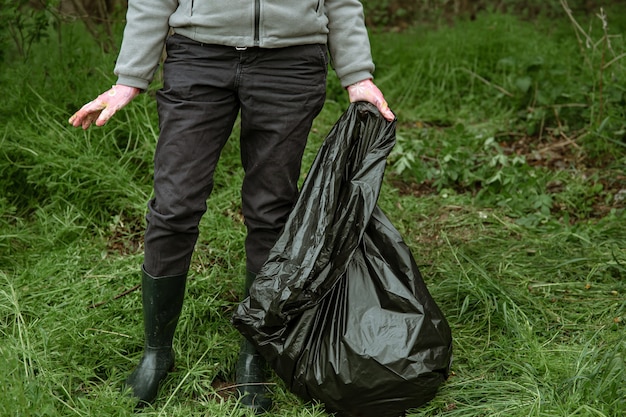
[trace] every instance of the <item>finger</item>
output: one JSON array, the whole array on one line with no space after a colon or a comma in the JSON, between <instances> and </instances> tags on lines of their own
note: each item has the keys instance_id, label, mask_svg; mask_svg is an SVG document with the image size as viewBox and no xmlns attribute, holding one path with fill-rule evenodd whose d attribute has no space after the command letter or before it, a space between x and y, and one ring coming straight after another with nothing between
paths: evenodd
<instances>
[{"instance_id":1,"label":"finger","mask_svg":"<svg viewBox=\"0 0 626 417\"><path fill-rule=\"evenodd\" d=\"M85 115L85 116L82 120L81 125L84 130L85 130L91 126L98 117L99 116L99 112L95 112Z\"/></svg>"},{"instance_id":2,"label":"finger","mask_svg":"<svg viewBox=\"0 0 626 417\"><path fill-rule=\"evenodd\" d=\"M68 119L69 125L70 123L73 127L77 127L80 125L80 121L78 119L78 115L79 114L75 113Z\"/></svg>"},{"instance_id":3,"label":"finger","mask_svg":"<svg viewBox=\"0 0 626 417\"><path fill-rule=\"evenodd\" d=\"M107 106L100 114L95 123L97 126L101 126L105 125L112 116L116 113L117 109L115 106Z\"/></svg>"},{"instance_id":4,"label":"finger","mask_svg":"<svg viewBox=\"0 0 626 417\"><path fill-rule=\"evenodd\" d=\"M393 112L389 109L387 101L383 99L382 100L377 102L377 107L382 116L389 121L393 121L395 118L395 114L394 116Z\"/></svg>"},{"instance_id":5,"label":"finger","mask_svg":"<svg viewBox=\"0 0 626 417\"><path fill-rule=\"evenodd\" d=\"M105 108L106 104L101 101L97 99L86 104L73 115L69 120L70 124L76 127L83 125L83 129L85 124L84 122L91 114L96 113L96 117L100 114L101 110ZM87 126L89 126L93 120L88 122Z\"/></svg>"},{"instance_id":6,"label":"finger","mask_svg":"<svg viewBox=\"0 0 626 417\"><path fill-rule=\"evenodd\" d=\"M107 107L107 103L99 99L96 99L84 105L79 111L80 112L90 113L99 111Z\"/></svg>"},{"instance_id":7,"label":"finger","mask_svg":"<svg viewBox=\"0 0 626 417\"><path fill-rule=\"evenodd\" d=\"M89 116L89 113L85 112L82 109L78 111L75 114L70 117L69 122L73 127L78 127L82 125L87 117Z\"/></svg>"},{"instance_id":8,"label":"finger","mask_svg":"<svg viewBox=\"0 0 626 417\"><path fill-rule=\"evenodd\" d=\"M387 109L388 110L384 111L381 112L384 118L391 122L395 120L396 116L391 110Z\"/></svg>"}]
</instances>

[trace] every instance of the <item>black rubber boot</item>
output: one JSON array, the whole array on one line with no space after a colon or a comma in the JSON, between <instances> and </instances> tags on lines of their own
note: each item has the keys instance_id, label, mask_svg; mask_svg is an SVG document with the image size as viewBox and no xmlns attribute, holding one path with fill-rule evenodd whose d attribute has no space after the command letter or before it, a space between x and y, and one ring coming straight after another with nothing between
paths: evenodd
<instances>
[{"instance_id":1,"label":"black rubber boot","mask_svg":"<svg viewBox=\"0 0 626 417\"><path fill-rule=\"evenodd\" d=\"M236 380L238 396L241 404L253 410L255 414L261 414L268 411L272 406L271 393L267 385L267 381L269 376L269 370L266 362L262 356L258 353L253 345L248 340L244 338L241 344L239 356L236 368ZM255 274L248 272L246 276L245 287L245 296L249 295L249 289L256 276Z\"/></svg>"},{"instance_id":2,"label":"black rubber boot","mask_svg":"<svg viewBox=\"0 0 626 417\"><path fill-rule=\"evenodd\" d=\"M133 394L139 401L138 406L153 402L156 398L159 386L174 366L174 353L172 347L173 337L182 308L186 282L186 274L174 276L158 277L152 277L143 269L142 284L142 293L145 339L145 346L143 355L138 365L126 381L126 385L131 388Z\"/></svg>"}]
</instances>

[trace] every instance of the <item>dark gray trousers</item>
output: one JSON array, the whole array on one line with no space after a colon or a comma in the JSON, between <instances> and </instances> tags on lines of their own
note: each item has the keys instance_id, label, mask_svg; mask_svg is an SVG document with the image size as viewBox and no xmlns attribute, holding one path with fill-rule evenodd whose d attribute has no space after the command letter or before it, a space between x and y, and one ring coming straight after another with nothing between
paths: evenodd
<instances>
[{"instance_id":1,"label":"dark gray trousers","mask_svg":"<svg viewBox=\"0 0 626 417\"><path fill-rule=\"evenodd\" d=\"M202 44L179 35L173 35L167 39L167 58L164 64L164 87L157 92L160 133L154 160L154 197L148 204L144 267L149 274L156 277L183 274L188 271L193 250L198 236L200 219L207 209L206 201L213 189L213 175L222 149L230 134L237 115L241 113L240 143L242 164L245 172L242 188L242 209L247 229L246 244L247 270L256 273L265 261L297 198L302 156L313 120L320 112L325 99L328 60L326 47L322 45L307 45L276 49L249 48L244 50L223 46Z\"/></svg>"}]
</instances>

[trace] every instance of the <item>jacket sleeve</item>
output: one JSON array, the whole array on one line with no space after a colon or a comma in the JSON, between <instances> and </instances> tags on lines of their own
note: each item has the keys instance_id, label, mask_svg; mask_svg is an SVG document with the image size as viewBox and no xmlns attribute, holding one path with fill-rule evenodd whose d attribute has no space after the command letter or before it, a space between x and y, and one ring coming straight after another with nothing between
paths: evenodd
<instances>
[{"instance_id":1,"label":"jacket sleeve","mask_svg":"<svg viewBox=\"0 0 626 417\"><path fill-rule=\"evenodd\" d=\"M178 0L129 0L123 39L114 72L118 77L117 83L145 90L152 80L159 63L163 50L165 39L169 30L169 18L174 12L178 6Z\"/></svg>"},{"instance_id":2,"label":"jacket sleeve","mask_svg":"<svg viewBox=\"0 0 626 417\"><path fill-rule=\"evenodd\" d=\"M368 33L365 24L362 3L358 0L325 0L325 11L329 21L328 26L329 31L328 42L332 65L344 88L356 82L373 77L374 67Z\"/></svg>"}]
</instances>

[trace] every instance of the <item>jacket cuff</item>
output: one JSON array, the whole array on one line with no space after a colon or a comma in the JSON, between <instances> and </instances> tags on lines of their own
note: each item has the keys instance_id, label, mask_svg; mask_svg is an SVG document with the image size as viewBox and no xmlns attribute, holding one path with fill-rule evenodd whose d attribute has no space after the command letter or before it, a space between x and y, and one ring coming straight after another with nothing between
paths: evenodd
<instances>
[{"instance_id":1,"label":"jacket cuff","mask_svg":"<svg viewBox=\"0 0 626 417\"><path fill-rule=\"evenodd\" d=\"M131 76L123 75L118 75L117 84L119 84L140 89L143 92L148 89L149 83L147 80Z\"/></svg>"},{"instance_id":2,"label":"jacket cuff","mask_svg":"<svg viewBox=\"0 0 626 417\"><path fill-rule=\"evenodd\" d=\"M364 80L369 79L373 79L373 75L367 71L361 71L342 76L340 81L343 88L346 88L351 85Z\"/></svg>"}]
</instances>

